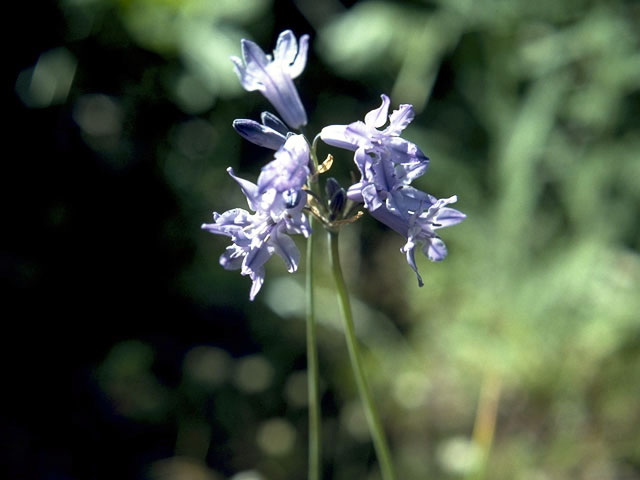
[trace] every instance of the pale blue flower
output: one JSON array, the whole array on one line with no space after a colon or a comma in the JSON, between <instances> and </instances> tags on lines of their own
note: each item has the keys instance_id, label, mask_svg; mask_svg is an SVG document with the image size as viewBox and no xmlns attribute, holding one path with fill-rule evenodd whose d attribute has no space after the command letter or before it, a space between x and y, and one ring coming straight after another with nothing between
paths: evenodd
<instances>
[{"instance_id":1,"label":"pale blue flower","mask_svg":"<svg viewBox=\"0 0 640 480\"><path fill-rule=\"evenodd\" d=\"M386 124L390 101L389 96L381 95L382 103L380 107L367 113L363 122L357 121L348 125L334 125L323 128L321 138L327 144L354 151L354 160L361 173L361 180L350 187L347 192L348 198L355 202L363 202L368 209L378 208L394 190L407 186L414 180L425 173L429 164L429 159L415 144L398 136L414 118L413 106L404 103L389 116L389 124L384 130L379 129Z\"/></svg>"},{"instance_id":2,"label":"pale blue flower","mask_svg":"<svg viewBox=\"0 0 640 480\"><path fill-rule=\"evenodd\" d=\"M202 228L212 233L230 236L233 242L220 257L220 264L226 269L233 270L240 269L242 275L247 275L253 280L249 299L254 300L264 281L264 263L275 253L284 260L289 272L297 271L300 254L294 242L288 235L301 234L307 237L311 232L308 219L303 212L306 201L306 193L303 189L309 174L309 146L302 135L291 135L275 154L275 159L264 167L258 178L258 184L236 176L231 168L227 170L230 175L239 185L253 214L243 209L236 208L220 214L214 212L214 224L203 224Z\"/></svg>"},{"instance_id":3,"label":"pale blue flower","mask_svg":"<svg viewBox=\"0 0 640 480\"><path fill-rule=\"evenodd\" d=\"M268 55L255 43L245 39L241 40L241 46L243 59L236 57L231 58L235 66L235 70L243 87L248 91L259 90L271 103L287 124L295 130L307 124L307 116L293 81L302 73L306 64L308 48L309 35L302 35L299 46L291 30L286 30L279 35L273 55Z\"/></svg>"},{"instance_id":4,"label":"pale blue flower","mask_svg":"<svg viewBox=\"0 0 640 480\"><path fill-rule=\"evenodd\" d=\"M330 145L357 152L354 158L362 174L366 175L364 171L372 161L381 161L392 162L386 167L393 167L384 175L391 175L389 179L394 186L397 182L406 186L414 179L425 173L428 167L429 159L415 144L399 137L400 134L413 119L414 115L413 107L408 104L403 104L389 116L389 124L384 130L379 129L386 124L390 101L389 96L381 95L382 103L380 107L367 113L363 122L357 121L348 125L334 125L323 128L320 135L323 141Z\"/></svg>"},{"instance_id":5,"label":"pale blue flower","mask_svg":"<svg viewBox=\"0 0 640 480\"><path fill-rule=\"evenodd\" d=\"M287 138L289 131L285 124L276 116L268 112L263 112L261 115L262 124L250 119L238 119L233 121L233 127L242 137L251 142L260 146L274 150L277 150L283 146Z\"/></svg>"},{"instance_id":6,"label":"pale blue flower","mask_svg":"<svg viewBox=\"0 0 640 480\"><path fill-rule=\"evenodd\" d=\"M203 224L202 228L212 233L231 237L232 243L220 257L220 264L227 270L241 270L241 275L248 275L252 281L249 300L253 300L263 284L265 275L264 264L274 253L283 259L289 272L295 272L298 266L300 254L294 242L289 235L294 234L301 234L307 237L311 232L308 220L302 211L306 202L300 202L292 208L288 208L284 199L278 202L273 199L279 195L272 189L262 195L258 193L258 186L248 181L235 176L230 167L227 171L240 185L251 209L256 211L252 214L244 209L236 208L220 214L214 213L214 224ZM270 210L263 210L263 205L270 205ZM302 195L306 195L303 190Z\"/></svg>"},{"instance_id":7,"label":"pale blue flower","mask_svg":"<svg viewBox=\"0 0 640 480\"><path fill-rule=\"evenodd\" d=\"M445 199L438 199L412 187L405 187L392 193L384 203L378 204L376 208L369 209L372 216L405 237L407 241L400 251L406 254L407 262L417 275L419 287L424 285L416 265L415 258L415 249L419 247L424 255L432 261L441 261L447 256L447 249L441 238L437 234L435 230L460 223L467 216L457 210L446 206L457 201L457 197L453 196Z\"/></svg>"},{"instance_id":8,"label":"pale blue flower","mask_svg":"<svg viewBox=\"0 0 640 480\"><path fill-rule=\"evenodd\" d=\"M442 261L447 255L446 246L436 233L439 228L454 225L462 221L466 215L446 205L458 200L455 196L440 200L410 186L411 182L426 172L430 159L414 144L398 136L415 117L412 105L402 105L389 116L389 125L381 130L386 123L390 100L386 95L381 95L382 103L380 107L367 113L363 122L359 121L346 125L336 125L325 127L321 133L322 140L331 145L354 151L354 160L361 173L361 180L350 187L347 192L349 199L355 202L362 202L372 216L405 237L407 241L401 250L406 256L408 263L417 275L419 286L424 285L415 263L415 249L419 247L431 261Z\"/></svg>"},{"instance_id":9,"label":"pale blue flower","mask_svg":"<svg viewBox=\"0 0 640 480\"><path fill-rule=\"evenodd\" d=\"M257 182L261 193L270 188L272 188L281 193L292 190L299 190L304 186L310 173L309 165L310 157L309 145L303 135L291 135L280 149L275 154L275 159L263 167Z\"/></svg>"}]
</instances>

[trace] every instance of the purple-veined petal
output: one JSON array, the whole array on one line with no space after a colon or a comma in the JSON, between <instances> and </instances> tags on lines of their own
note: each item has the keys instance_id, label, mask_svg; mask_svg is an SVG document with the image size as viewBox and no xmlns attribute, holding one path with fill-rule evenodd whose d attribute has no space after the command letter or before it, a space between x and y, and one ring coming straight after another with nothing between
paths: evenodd
<instances>
[{"instance_id":1,"label":"purple-veined petal","mask_svg":"<svg viewBox=\"0 0 640 480\"><path fill-rule=\"evenodd\" d=\"M347 191L347 198L356 203L363 203L364 199L362 193L363 185L361 181L350 186Z\"/></svg>"},{"instance_id":2,"label":"purple-veined petal","mask_svg":"<svg viewBox=\"0 0 640 480\"><path fill-rule=\"evenodd\" d=\"M289 75L294 79L298 77L304 70L306 64L308 52L309 40L309 35L304 34L300 39L296 57L294 62L289 64L288 71Z\"/></svg>"},{"instance_id":3,"label":"purple-veined petal","mask_svg":"<svg viewBox=\"0 0 640 480\"><path fill-rule=\"evenodd\" d=\"M434 237L429 240L422 248L423 252L430 260L435 262L444 260L447 255L447 250L446 246L442 240L438 237Z\"/></svg>"},{"instance_id":4,"label":"purple-veined petal","mask_svg":"<svg viewBox=\"0 0 640 480\"><path fill-rule=\"evenodd\" d=\"M248 91L263 90L264 86L262 82L252 74L249 72L240 58L233 56L230 58L234 65L234 70L238 77L240 82L244 89Z\"/></svg>"},{"instance_id":5,"label":"purple-veined petal","mask_svg":"<svg viewBox=\"0 0 640 480\"><path fill-rule=\"evenodd\" d=\"M249 275L253 272L261 268L272 255L272 249L265 242L260 246L251 248L244 259L241 273L244 275Z\"/></svg>"},{"instance_id":6,"label":"purple-veined petal","mask_svg":"<svg viewBox=\"0 0 640 480\"><path fill-rule=\"evenodd\" d=\"M398 212L399 215L404 216L408 218L412 215L419 215L432 204L433 200L428 194L409 186L405 186L392 192L391 191L387 205L391 210Z\"/></svg>"},{"instance_id":7,"label":"purple-veined petal","mask_svg":"<svg viewBox=\"0 0 640 480\"><path fill-rule=\"evenodd\" d=\"M382 204L380 207L374 210L370 210L370 214L376 219L401 235L407 237L410 226L407 216L387 208L386 204Z\"/></svg>"},{"instance_id":8,"label":"purple-veined petal","mask_svg":"<svg viewBox=\"0 0 640 480\"><path fill-rule=\"evenodd\" d=\"M399 137L391 137L386 144L390 160L398 165L398 177L404 184L408 184L425 173L429 165L429 159L415 144Z\"/></svg>"},{"instance_id":9,"label":"purple-veined petal","mask_svg":"<svg viewBox=\"0 0 640 480\"><path fill-rule=\"evenodd\" d=\"M267 126L261 124L253 120L245 119L238 119L233 121L233 128L245 139L257 145L273 150L277 150L286 142L286 136Z\"/></svg>"},{"instance_id":10,"label":"purple-veined petal","mask_svg":"<svg viewBox=\"0 0 640 480\"><path fill-rule=\"evenodd\" d=\"M253 301L260 290L264 282L265 271L264 267L260 267L260 268L250 273L250 277L252 281L252 285L250 291L250 301Z\"/></svg>"},{"instance_id":11,"label":"purple-veined petal","mask_svg":"<svg viewBox=\"0 0 640 480\"><path fill-rule=\"evenodd\" d=\"M252 210L257 211L257 206L256 204L258 196L258 186L255 184L249 181L236 176L233 171L234 170L230 167L226 170L232 178L238 183L246 198L249 206Z\"/></svg>"},{"instance_id":12,"label":"purple-veined petal","mask_svg":"<svg viewBox=\"0 0 640 480\"><path fill-rule=\"evenodd\" d=\"M242 38L241 43L241 49L243 58L247 68L250 72L255 69L262 69L267 66L270 60L261 48L256 43Z\"/></svg>"},{"instance_id":13,"label":"purple-veined petal","mask_svg":"<svg viewBox=\"0 0 640 480\"><path fill-rule=\"evenodd\" d=\"M401 104L398 109L393 111L389 118L390 124L383 133L394 136L398 136L415 117L413 106L409 104Z\"/></svg>"},{"instance_id":14,"label":"purple-veined petal","mask_svg":"<svg viewBox=\"0 0 640 480\"><path fill-rule=\"evenodd\" d=\"M439 210L437 214L432 221L438 225L434 225L433 229L448 227L459 223L466 218L466 215L453 208L445 207Z\"/></svg>"},{"instance_id":15,"label":"purple-veined petal","mask_svg":"<svg viewBox=\"0 0 640 480\"><path fill-rule=\"evenodd\" d=\"M215 223L209 224L202 224L201 228L215 234L219 234L234 237L238 236L238 232L244 227L251 224L251 215L246 211L240 208L236 208L227 211L222 214L214 213L214 219Z\"/></svg>"},{"instance_id":16,"label":"purple-veined petal","mask_svg":"<svg viewBox=\"0 0 640 480\"><path fill-rule=\"evenodd\" d=\"M255 43L245 39L241 40L241 47L244 64L238 57L232 57L236 72L244 88L249 91L258 90L269 100L286 123L292 128L297 129L306 124L307 120L306 112L293 82L294 73L299 74L306 61L306 52L308 39L301 43L301 48L299 52L292 31L285 31L280 36L274 54L277 58L272 58L268 55ZM289 66L293 62L295 69Z\"/></svg>"},{"instance_id":17,"label":"purple-veined petal","mask_svg":"<svg viewBox=\"0 0 640 480\"><path fill-rule=\"evenodd\" d=\"M263 194L267 189L272 188L281 193L291 189L296 190L301 189L306 182L309 172L309 146L303 135L292 135L287 139L285 143L275 154L275 159L264 167L258 179L259 192Z\"/></svg>"},{"instance_id":18,"label":"purple-veined petal","mask_svg":"<svg viewBox=\"0 0 640 480\"><path fill-rule=\"evenodd\" d=\"M276 229L269 241L270 245L274 247L275 253L279 255L284 261L287 267L288 273L294 273L297 269L300 256L300 253L296 246L294 241L287 235Z\"/></svg>"},{"instance_id":19,"label":"purple-veined petal","mask_svg":"<svg viewBox=\"0 0 640 480\"><path fill-rule=\"evenodd\" d=\"M384 160L378 160L371 163L371 173L373 176L371 179L378 190L386 192L391 192L398 182L393 165L389 162L385 162Z\"/></svg>"},{"instance_id":20,"label":"purple-veined petal","mask_svg":"<svg viewBox=\"0 0 640 480\"><path fill-rule=\"evenodd\" d=\"M439 211L444 207L449 204L457 202L457 197L458 196L454 195L450 197L443 199L439 199L429 207L426 214L426 218L430 220L437 218Z\"/></svg>"},{"instance_id":21,"label":"purple-veined petal","mask_svg":"<svg viewBox=\"0 0 640 480\"><path fill-rule=\"evenodd\" d=\"M291 30L285 30L279 34L276 44L276 47L274 51L274 60L281 63L283 66L288 65L294 62L298 49L298 48L295 36Z\"/></svg>"},{"instance_id":22,"label":"purple-veined petal","mask_svg":"<svg viewBox=\"0 0 640 480\"><path fill-rule=\"evenodd\" d=\"M363 199L365 207L371 211L375 211L379 209L383 206L384 200L380 195L380 193L372 182L362 188L361 192Z\"/></svg>"},{"instance_id":23,"label":"purple-veined petal","mask_svg":"<svg viewBox=\"0 0 640 480\"><path fill-rule=\"evenodd\" d=\"M386 123L390 100L388 96L384 94L381 94L382 103L380 107L367 113L365 116L364 122L367 126L376 128L380 128Z\"/></svg>"},{"instance_id":24,"label":"purple-veined petal","mask_svg":"<svg viewBox=\"0 0 640 480\"><path fill-rule=\"evenodd\" d=\"M302 234L306 239L312 232L308 218L302 211L293 211L284 216L283 222L285 226L286 233L291 234Z\"/></svg>"},{"instance_id":25,"label":"purple-veined petal","mask_svg":"<svg viewBox=\"0 0 640 480\"><path fill-rule=\"evenodd\" d=\"M332 125L322 128L320 135L322 140L329 145L350 150L356 150L358 146L347 134L347 125Z\"/></svg>"},{"instance_id":26,"label":"purple-veined petal","mask_svg":"<svg viewBox=\"0 0 640 480\"><path fill-rule=\"evenodd\" d=\"M266 111L261 113L261 118L262 124L272 129L286 137L289 131L286 125L275 115Z\"/></svg>"},{"instance_id":27,"label":"purple-veined petal","mask_svg":"<svg viewBox=\"0 0 640 480\"><path fill-rule=\"evenodd\" d=\"M399 250L403 253L405 253L407 262L416 274L418 282L418 286L421 287L424 285L423 280L420 274L419 274L415 259L415 249L416 245L410 240L406 241L408 242Z\"/></svg>"},{"instance_id":28,"label":"purple-veined petal","mask_svg":"<svg viewBox=\"0 0 640 480\"><path fill-rule=\"evenodd\" d=\"M363 176L363 178L368 175L366 173L371 171L371 165L374 160L372 156L367 153L366 148L361 147L356 150L354 157L354 162L360 171Z\"/></svg>"},{"instance_id":29,"label":"purple-veined petal","mask_svg":"<svg viewBox=\"0 0 640 480\"><path fill-rule=\"evenodd\" d=\"M296 129L307 124L307 119L306 112L303 106L296 88L291 77L278 65L272 64L267 69L262 79L265 86L261 91L274 107L283 119L291 128Z\"/></svg>"}]
</instances>

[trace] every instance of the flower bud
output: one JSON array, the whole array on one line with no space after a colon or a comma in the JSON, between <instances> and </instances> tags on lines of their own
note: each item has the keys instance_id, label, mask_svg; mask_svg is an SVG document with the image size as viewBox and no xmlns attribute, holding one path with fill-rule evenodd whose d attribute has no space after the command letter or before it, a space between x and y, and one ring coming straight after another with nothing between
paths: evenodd
<instances>
[{"instance_id":1,"label":"flower bud","mask_svg":"<svg viewBox=\"0 0 640 480\"><path fill-rule=\"evenodd\" d=\"M332 221L340 217L347 200L346 191L343 189L335 178L331 177L326 180L325 189L328 199L329 213L330 211L329 219Z\"/></svg>"}]
</instances>

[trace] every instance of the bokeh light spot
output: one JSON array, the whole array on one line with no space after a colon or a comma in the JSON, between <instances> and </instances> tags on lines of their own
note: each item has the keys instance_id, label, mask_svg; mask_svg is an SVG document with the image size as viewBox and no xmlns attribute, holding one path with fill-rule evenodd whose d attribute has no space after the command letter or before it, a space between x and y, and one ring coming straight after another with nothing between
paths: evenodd
<instances>
[{"instance_id":1,"label":"bokeh light spot","mask_svg":"<svg viewBox=\"0 0 640 480\"><path fill-rule=\"evenodd\" d=\"M308 379L306 370L300 372L296 372L289 376L285 385L285 397L288 403L297 407L303 407L308 404L307 385L307 381Z\"/></svg>"},{"instance_id":2,"label":"bokeh light spot","mask_svg":"<svg viewBox=\"0 0 640 480\"><path fill-rule=\"evenodd\" d=\"M277 456L283 455L291 451L295 441L296 435L294 427L286 420L279 418L275 418L266 421L260 426L257 435L257 442L260 448L267 454Z\"/></svg>"},{"instance_id":3,"label":"bokeh light spot","mask_svg":"<svg viewBox=\"0 0 640 480\"><path fill-rule=\"evenodd\" d=\"M214 387L223 383L228 377L231 366L231 359L228 353L221 349L207 346L198 346L193 348L186 354L183 365L183 369L186 376L195 382L205 387Z\"/></svg>"},{"instance_id":4,"label":"bokeh light spot","mask_svg":"<svg viewBox=\"0 0 640 480\"><path fill-rule=\"evenodd\" d=\"M274 372L273 368L269 362L261 355L250 355L239 360L235 369L234 382L238 388L248 393L258 393L264 391L270 386Z\"/></svg>"},{"instance_id":5,"label":"bokeh light spot","mask_svg":"<svg viewBox=\"0 0 640 480\"><path fill-rule=\"evenodd\" d=\"M24 70L18 75L15 86L15 90L18 96L25 105L32 108L42 108L66 102L76 71L77 63L75 57L66 49L61 47L42 53L34 66Z\"/></svg>"}]
</instances>

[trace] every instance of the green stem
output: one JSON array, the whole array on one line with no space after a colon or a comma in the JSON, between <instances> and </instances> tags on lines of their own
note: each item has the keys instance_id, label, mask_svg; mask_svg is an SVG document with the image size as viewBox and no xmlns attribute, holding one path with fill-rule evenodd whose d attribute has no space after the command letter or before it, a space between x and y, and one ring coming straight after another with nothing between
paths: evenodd
<instances>
[{"instance_id":1,"label":"green stem","mask_svg":"<svg viewBox=\"0 0 640 480\"><path fill-rule=\"evenodd\" d=\"M354 326L351 307L340 263L338 243L338 232L328 232L330 259L339 303L344 322L346 340L353 371L364 408L367 421L379 463L383 480L396 480L388 445L367 381L362 363Z\"/></svg>"},{"instance_id":2,"label":"green stem","mask_svg":"<svg viewBox=\"0 0 640 480\"><path fill-rule=\"evenodd\" d=\"M308 396L309 457L308 470L308 480L321 480L321 445L319 388L318 361L315 318L314 313L313 268L313 251L317 235L311 234L307 240L306 263L306 299L307 321L306 337L307 345L307 362ZM313 230L314 218L310 216L310 225Z\"/></svg>"}]
</instances>

